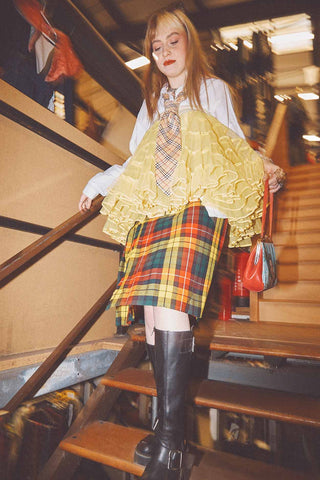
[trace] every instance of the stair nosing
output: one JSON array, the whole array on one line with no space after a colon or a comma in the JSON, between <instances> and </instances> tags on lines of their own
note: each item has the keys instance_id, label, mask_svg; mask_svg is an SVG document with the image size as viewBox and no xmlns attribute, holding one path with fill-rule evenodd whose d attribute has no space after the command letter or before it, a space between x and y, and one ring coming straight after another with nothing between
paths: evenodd
<instances>
[{"instance_id":1,"label":"stair nosing","mask_svg":"<svg viewBox=\"0 0 320 480\"><path fill-rule=\"evenodd\" d=\"M213 386L216 391L218 386L228 388L233 394L232 389L241 388L241 392L246 391L253 392L252 397L255 394L260 393L265 389L258 387L248 386L215 380L204 379L199 385L193 385L193 389L196 388L196 394L193 390L192 401L196 406L200 406L230 411L236 411L240 413L245 413L272 419L307 425L312 425L316 427L320 427L320 414L318 419L310 417L308 418L304 415L296 413L286 413L280 409L267 411L259 406L250 406L244 402L241 406L235 401L207 398L201 395L202 388ZM141 393L141 387L144 394L146 388L139 385L141 384L131 384L126 381L116 380L117 374L113 378L106 375L102 381L105 386L113 387L112 383L116 383L115 388L120 388L124 390L132 391ZM274 396L275 394L283 395L287 394L291 399L293 395L286 392L279 392L271 389L267 394ZM156 396L156 387L148 387L151 396ZM306 398L303 394L294 394L302 400ZM140 371L148 375L150 382L151 371ZM133 369L136 371L140 369ZM320 408L320 399L319 404Z\"/></svg>"},{"instance_id":2,"label":"stair nosing","mask_svg":"<svg viewBox=\"0 0 320 480\"><path fill-rule=\"evenodd\" d=\"M319 306L320 308L320 301L306 300L299 300L289 299L291 300L286 299L280 300L282 299L274 299L262 298L258 301L260 301L263 303L285 303L286 305L291 304L302 304L306 305L306 308L308 308L308 306Z\"/></svg>"}]
</instances>

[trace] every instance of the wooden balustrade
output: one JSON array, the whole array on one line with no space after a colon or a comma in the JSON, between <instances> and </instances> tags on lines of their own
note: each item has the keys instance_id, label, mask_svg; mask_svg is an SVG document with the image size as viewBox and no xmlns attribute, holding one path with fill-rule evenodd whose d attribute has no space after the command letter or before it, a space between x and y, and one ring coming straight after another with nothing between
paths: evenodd
<instances>
[{"instance_id":1,"label":"wooden balustrade","mask_svg":"<svg viewBox=\"0 0 320 480\"><path fill-rule=\"evenodd\" d=\"M105 308L116 286L116 280L55 349L24 385L1 411L1 415L5 415L12 412L23 402L35 395L61 363L70 351L85 335L98 319ZM93 201L91 209L86 212L79 212L34 242L14 256L5 262L0 267L0 281L4 282L9 280L25 266L35 259L41 253L50 247L58 240L97 214L100 208L102 200L101 195Z\"/></svg>"},{"instance_id":2,"label":"wooden balustrade","mask_svg":"<svg viewBox=\"0 0 320 480\"><path fill-rule=\"evenodd\" d=\"M78 212L67 220L44 235L9 259L0 266L0 284L11 279L13 275L20 271L19 269L33 261L34 259L46 249L53 245L55 242L93 217L97 214L101 206L102 198L104 198L100 195L92 202L92 206L90 210L86 212Z\"/></svg>"},{"instance_id":3,"label":"wooden balustrade","mask_svg":"<svg viewBox=\"0 0 320 480\"><path fill-rule=\"evenodd\" d=\"M105 308L116 286L116 280L100 298L78 323L61 342L30 378L2 410L2 415L11 413L23 402L33 397L62 362L73 347L77 345L78 343L95 323Z\"/></svg>"}]
</instances>

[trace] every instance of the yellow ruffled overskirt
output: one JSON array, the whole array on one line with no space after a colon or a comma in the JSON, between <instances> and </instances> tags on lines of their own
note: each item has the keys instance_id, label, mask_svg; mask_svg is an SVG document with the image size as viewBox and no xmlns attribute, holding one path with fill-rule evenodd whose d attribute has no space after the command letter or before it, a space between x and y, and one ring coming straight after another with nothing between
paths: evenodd
<instances>
[{"instance_id":1,"label":"yellow ruffled overskirt","mask_svg":"<svg viewBox=\"0 0 320 480\"><path fill-rule=\"evenodd\" d=\"M155 122L146 133L126 168L109 191L102 204L101 214L108 216L103 231L119 242L125 244L128 232L136 222L143 222L146 217L153 218L176 213L188 203L201 199L202 205L215 207L225 214L230 225L229 247L242 247L251 245L250 237L261 232L262 201L264 188L263 181L264 172L262 159L247 143L215 118L203 112L190 110L181 114L181 130L182 150L177 167L173 175L172 194L167 196L157 187L155 179L154 153L159 122Z\"/></svg>"}]
</instances>

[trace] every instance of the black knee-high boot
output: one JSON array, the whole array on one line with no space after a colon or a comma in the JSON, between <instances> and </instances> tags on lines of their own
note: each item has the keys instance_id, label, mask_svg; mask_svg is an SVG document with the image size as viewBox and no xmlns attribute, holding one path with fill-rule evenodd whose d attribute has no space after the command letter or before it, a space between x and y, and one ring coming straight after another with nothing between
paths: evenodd
<instances>
[{"instance_id":1,"label":"black knee-high boot","mask_svg":"<svg viewBox=\"0 0 320 480\"><path fill-rule=\"evenodd\" d=\"M193 342L193 336L191 331L176 332L155 330L155 360L157 367L157 374L156 378L158 399L158 414L159 420L155 436L156 440L151 460L141 478L145 480L181 480L184 449L184 414L185 394L190 374Z\"/></svg>"},{"instance_id":2,"label":"black knee-high boot","mask_svg":"<svg viewBox=\"0 0 320 480\"><path fill-rule=\"evenodd\" d=\"M150 462L152 454L154 449L155 443L155 437L152 433L141 440L137 445L135 450L135 454L134 461L139 464L145 466ZM155 346L150 344L146 343L146 348L153 370L155 379L156 381L156 375L155 352ZM158 419L156 419L153 429L155 432L157 427Z\"/></svg>"}]
</instances>

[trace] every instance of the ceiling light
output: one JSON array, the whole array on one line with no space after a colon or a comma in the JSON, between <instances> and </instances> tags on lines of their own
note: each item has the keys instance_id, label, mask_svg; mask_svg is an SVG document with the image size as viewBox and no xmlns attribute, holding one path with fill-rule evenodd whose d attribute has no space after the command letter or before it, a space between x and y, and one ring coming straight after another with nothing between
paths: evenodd
<instances>
[{"instance_id":1,"label":"ceiling light","mask_svg":"<svg viewBox=\"0 0 320 480\"><path fill-rule=\"evenodd\" d=\"M247 48L251 49L253 48L253 44L247 40L244 40L243 43Z\"/></svg>"},{"instance_id":2,"label":"ceiling light","mask_svg":"<svg viewBox=\"0 0 320 480\"><path fill-rule=\"evenodd\" d=\"M234 50L237 51L238 50L238 46L232 42L229 42L229 46Z\"/></svg>"},{"instance_id":3,"label":"ceiling light","mask_svg":"<svg viewBox=\"0 0 320 480\"><path fill-rule=\"evenodd\" d=\"M273 53L278 54L291 53L295 52L308 51L312 51L313 45L314 34L307 31L299 32L285 34L281 34L269 36L269 40L272 46Z\"/></svg>"},{"instance_id":4,"label":"ceiling light","mask_svg":"<svg viewBox=\"0 0 320 480\"><path fill-rule=\"evenodd\" d=\"M274 98L280 102L284 102L286 100L291 100L291 97L285 94L277 94L273 96L275 97Z\"/></svg>"},{"instance_id":5,"label":"ceiling light","mask_svg":"<svg viewBox=\"0 0 320 480\"><path fill-rule=\"evenodd\" d=\"M303 139L310 142L320 142L320 137L316 135L303 135Z\"/></svg>"},{"instance_id":6,"label":"ceiling light","mask_svg":"<svg viewBox=\"0 0 320 480\"><path fill-rule=\"evenodd\" d=\"M318 100L320 96L312 92L306 92L304 93L300 93L299 92L298 97L304 100Z\"/></svg>"},{"instance_id":7,"label":"ceiling light","mask_svg":"<svg viewBox=\"0 0 320 480\"><path fill-rule=\"evenodd\" d=\"M126 62L125 63L129 68L133 70L141 67L146 65L150 63L150 62L145 56L141 56Z\"/></svg>"},{"instance_id":8,"label":"ceiling light","mask_svg":"<svg viewBox=\"0 0 320 480\"><path fill-rule=\"evenodd\" d=\"M284 34L270 36L269 39L272 44L277 43L287 43L292 41L297 42L295 41L308 40L313 40L314 38L314 34L306 31L307 32L300 32Z\"/></svg>"}]
</instances>

